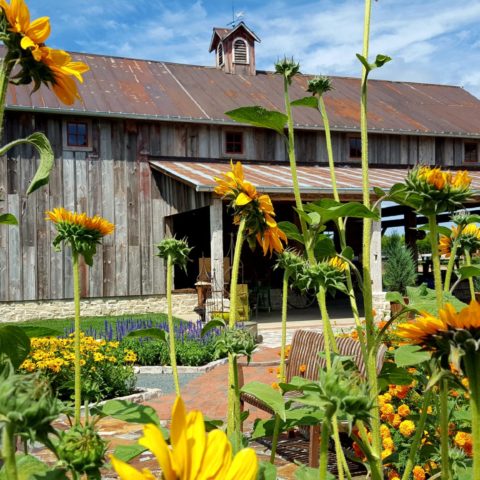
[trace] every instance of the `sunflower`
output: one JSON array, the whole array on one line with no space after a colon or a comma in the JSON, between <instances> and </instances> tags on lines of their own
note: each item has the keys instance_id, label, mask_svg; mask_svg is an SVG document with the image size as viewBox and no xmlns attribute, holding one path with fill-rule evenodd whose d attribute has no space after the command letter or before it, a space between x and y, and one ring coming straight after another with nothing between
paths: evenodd
<instances>
[{"instance_id":1,"label":"sunflower","mask_svg":"<svg viewBox=\"0 0 480 480\"><path fill-rule=\"evenodd\" d=\"M265 255L270 251L270 255L275 251L281 253L284 248L282 241L286 243L287 238L283 231L280 230L274 218L275 214L271 198L266 194L259 194L255 186L245 179L243 168L241 162L234 163L230 161L231 170L214 179L217 183L214 192L226 199L230 201L230 206L234 212L234 224L238 226L243 218L245 222L246 237L252 249L258 241Z\"/></svg>"},{"instance_id":2,"label":"sunflower","mask_svg":"<svg viewBox=\"0 0 480 480\"><path fill-rule=\"evenodd\" d=\"M414 206L418 212L426 215L430 215L456 209L471 195L471 178L467 171L457 171L455 174L449 171L445 171L438 167L423 166L419 166L410 171L405 180L405 184L397 184L391 189L395 191L396 198L400 203L404 202L410 206Z\"/></svg>"},{"instance_id":3,"label":"sunflower","mask_svg":"<svg viewBox=\"0 0 480 480\"><path fill-rule=\"evenodd\" d=\"M64 104L69 105L73 104L76 99L82 100L73 77L83 84L82 74L88 71L89 67L85 63L72 61L71 55L62 50L58 50L47 47L40 47L40 59L49 69L53 76L52 89L57 96Z\"/></svg>"},{"instance_id":4,"label":"sunflower","mask_svg":"<svg viewBox=\"0 0 480 480\"><path fill-rule=\"evenodd\" d=\"M9 25L9 31L22 35L20 46L25 50L30 50L35 60L39 61L41 56L40 47L46 40L50 34L50 22L48 17L42 17L30 22L30 13L28 8L23 0L11 0L10 4L4 0L0 0L0 6L2 9Z\"/></svg>"},{"instance_id":5,"label":"sunflower","mask_svg":"<svg viewBox=\"0 0 480 480\"><path fill-rule=\"evenodd\" d=\"M328 261L329 265L339 271L342 272L346 271L348 268L348 263L341 259L341 258L337 256L332 258Z\"/></svg>"},{"instance_id":6,"label":"sunflower","mask_svg":"<svg viewBox=\"0 0 480 480\"><path fill-rule=\"evenodd\" d=\"M57 230L57 235L53 243L54 247L58 249L61 243L65 241L70 245L73 251L84 256L86 263L91 266L93 256L96 252L96 246L102 237L111 234L114 230L114 225L105 219L97 215L90 217L85 213L78 213L70 211L63 208L55 208L51 211L46 212L46 220L53 222Z\"/></svg>"},{"instance_id":7,"label":"sunflower","mask_svg":"<svg viewBox=\"0 0 480 480\"><path fill-rule=\"evenodd\" d=\"M287 238L284 232L276 226L266 228L262 233L257 233L256 237L258 242L263 249L263 253L265 256L269 252L271 257L273 251L279 253L283 252L284 248L282 241L286 243L287 242Z\"/></svg>"},{"instance_id":8,"label":"sunflower","mask_svg":"<svg viewBox=\"0 0 480 480\"><path fill-rule=\"evenodd\" d=\"M232 460L232 449L225 433L217 429L206 434L202 412L192 411L187 414L182 399L178 396L172 409L171 444L170 448L166 443L160 430L156 426L151 424L144 427L144 436L139 440L139 444L149 449L155 456L162 471L162 479L167 480L254 480L257 474L258 466L258 461L254 450L250 448L241 449ZM156 480L155 476L147 468L140 471L120 460L112 456L112 465L121 480Z\"/></svg>"},{"instance_id":9,"label":"sunflower","mask_svg":"<svg viewBox=\"0 0 480 480\"><path fill-rule=\"evenodd\" d=\"M459 252L466 250L471 253L475 252L476 250L480 249L480 228L476 225L472 223L463 227L459 226L452 226L450 236L441 235L439 243L439 252L447 256L450 256L454 241L455 242L459 242L458 246Z\"/></svg>"}]
</instances>

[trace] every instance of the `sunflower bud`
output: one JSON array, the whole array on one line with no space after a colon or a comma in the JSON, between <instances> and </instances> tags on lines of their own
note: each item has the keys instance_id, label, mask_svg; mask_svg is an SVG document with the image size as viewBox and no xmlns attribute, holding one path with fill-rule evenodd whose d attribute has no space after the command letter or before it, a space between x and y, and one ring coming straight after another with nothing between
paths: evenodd
<instances>
[{"instance_id":1,"label":"sunflower bud","mask_svg":"<svg viewBox=\"0 0 480 480\"><path fill-rule=\"evenodd\" d=\"M324 75L320 77L316 77L309 81L307 91L315 95L321 96L325 93L329 91L333 90L332 84L330 79Z\"/></svg>"},{"instance_id":2,"label":"sunflower bud","mask_svg":"<svg viewBox=\"0 0 480 480\"><path fill-rule=\"evenodd\" d=\"M100 478L100 469L104 462L104 458L107 448L106 443L99 435L96 431L93 424L89 423L85 425L76 425L69 430L61 434L60 441L57 448L57 453L60 461L69 469L79 474L86 474L88 478Z\"/></svg>"},{"instance_id":3,"label":"sunflower bud","mask_svg":"<svg viewBox=\"0 0 480 480\"><path fill-rule=\"evenodd\" d=\"M167 238L156 245L158 250L156 255L161 258L165 260L171 255L173 265L177 265L186 271L186 267L189 260L189 254L193 247L189 247L186 239L179 240L175 238Z\"/></svg>"},{"instance_id":4,"label":"sunflower bud","mask_svg":"<svg viewBox=\"0 0 480 480\"><path fill-rule=\"evenodd\" d=\"M290 85L294 76L299 73L300 65L294 62L293 58L289 59L288 60L285 56L282 60L278 60L275 64L275 72L284 76L287 80L289 85Z\"/></svg>"},{"instance_id":5,"label":"sunflower bud","mask_svg":"<svg viewBox=\"0 0 480 480\"><path fill-rule=\"evenodd\" d=\"M46 434L51 431L50 423L57 418L61 410L61 404L53 395L49 384L47 380L37 373L31 374L9 374L5 371L0 379L0 415L5 421L13 425L15 433L33 439Z\"/></svg>"}]
</instances>

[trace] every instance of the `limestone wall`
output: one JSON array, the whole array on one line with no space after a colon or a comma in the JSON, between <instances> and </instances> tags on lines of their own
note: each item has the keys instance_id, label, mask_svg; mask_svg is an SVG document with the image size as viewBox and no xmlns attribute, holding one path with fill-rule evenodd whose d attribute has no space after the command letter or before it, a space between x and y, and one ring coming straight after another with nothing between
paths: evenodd
<instances>
[{"instance_id":1,"label":"limestone wall","mask_svg":"<svg viewBox=\"0 0 480 480\"><path fill-rule=\"evenodd\" d=\"M93 299L82 299L81 308L82 316L121 315L151 313L167 313L166 297L159 295L154 296L130 297L113 297ZM26 320L58 318L66 318L73 317L74 313L73 300L56 300L48 301L0 302L0 322L18 322ZM172 298L173 315L190 319L194 317L193 309L197 304L197 293L173 293Z\"/></svg>"}]
</instances>

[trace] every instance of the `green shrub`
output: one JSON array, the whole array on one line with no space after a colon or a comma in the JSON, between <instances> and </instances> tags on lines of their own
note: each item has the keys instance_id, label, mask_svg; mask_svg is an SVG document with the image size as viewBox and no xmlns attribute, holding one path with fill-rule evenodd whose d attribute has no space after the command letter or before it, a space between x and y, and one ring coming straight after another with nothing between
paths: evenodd
<instances>
[{"instance_id":1,"label":"green shrub","mask_svg":"<svg viewBox=\"0 0 480 480\"><path fill-rule=\"evenodd\" d=\"M135 338L124 338L120 344L125 348L131 349L137 356L137 364L142 366L151 365L170 365L168 346L165 342L154 340ZM202 339L187 339L177 342L177 361L178 365L187 366L198 366L207 364L215 359L214 350L215 350L213 338L203 342Z\"/></svg>"},{"instance_id":2,"label":"green shrub","mask_svg":"<svg viewBox=\"0 0 480 480\"><path fill-rule=\"evenodd\" d=\"M397 291L405 295L407 287L415 285L417 277L417 268L411 250L405 245L401 236L396 233L390 236L384 252L386 259L384 266L383 282L385 287L388 291Z\"/></svg>"}]
</instances>

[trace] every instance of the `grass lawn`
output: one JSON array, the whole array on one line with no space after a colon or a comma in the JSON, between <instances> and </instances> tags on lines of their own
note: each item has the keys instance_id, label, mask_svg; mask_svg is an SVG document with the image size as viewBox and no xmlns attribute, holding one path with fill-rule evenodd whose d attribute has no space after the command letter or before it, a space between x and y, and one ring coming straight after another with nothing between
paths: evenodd
<instances>
[{"instance_id":1,"label":"grass lawn","mask_svg":"<svg viewBox=\"0 0 480 480\"><path fill-rule=\"evenodd\" d=\"M86 334L90 334L94 330L100 335L106 331L107 325L116 332L117 323L119 320L127 321L150 321L154 324L167 322L167 315L162 313L149 313L145 314L137 314L114 316L81 317L81 328ZM47 319L31 320L23 322L10 323L11 325L22 326L45 327L56 330L61 334L64 334L65 330L73 330L74 321L73 317L64 319ZM180 324L185 321L174 317L174 323Z\"/></svg>"}]
</instances>

